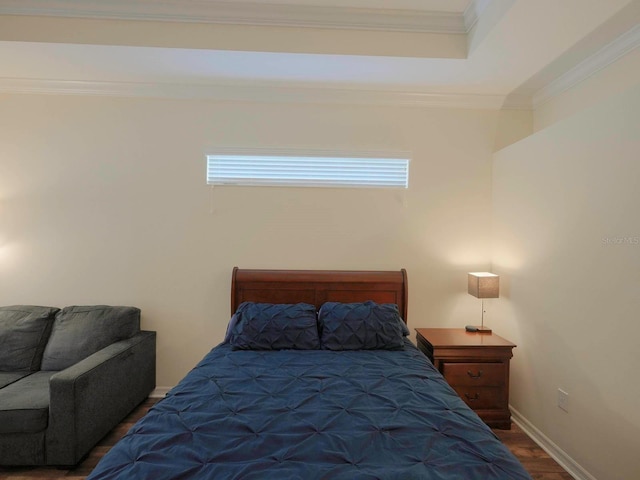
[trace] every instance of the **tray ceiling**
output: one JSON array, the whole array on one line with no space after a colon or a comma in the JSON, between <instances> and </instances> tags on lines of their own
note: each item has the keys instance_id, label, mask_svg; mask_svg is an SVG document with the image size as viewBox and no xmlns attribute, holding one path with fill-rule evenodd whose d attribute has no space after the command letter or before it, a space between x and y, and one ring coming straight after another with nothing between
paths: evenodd
<instances>
[{"instance_id":1,"label":"tray ceiling","mask_svg":"<svg viewBox=\"0 0 640 480\"><path fill-rule=\"evenodd\" d=\"M639 42L632 29L638 24L639 0L536 0L394 0L254 0L250 2L221 2L213 0L113 0L109 2L94 0L0 0L0 92L49 93L256 99L302 101L327 101L352 102L500 108L508 98L517 107L530 107L535 94L570 69L623 36L634 46Z\"/></svg>"}]
</instances>

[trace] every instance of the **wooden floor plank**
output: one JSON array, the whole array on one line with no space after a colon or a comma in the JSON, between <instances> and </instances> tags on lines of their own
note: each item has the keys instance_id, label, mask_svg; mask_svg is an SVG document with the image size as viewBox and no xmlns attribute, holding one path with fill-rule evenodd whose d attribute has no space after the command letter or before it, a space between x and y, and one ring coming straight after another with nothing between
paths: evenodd
<instances>
[{"instance_id":1,"label":"wooden floor plank","mask_svg":"<svg viewBox=\"0 0 640 480\"><path fill-rule=\"evenodd\" d=\"M107 452L133 425L136 421L144 416L149 409L156 403L158 399L147 399L116 427L101 440L98 444L75 469L62 469L47 467L0 467L0 480L84 480ZM513 453L517 457L534 480L570 480L574 478L566 472L545 452L532 441L515 423L510 430L493 430L500 439Z\"/></svg>"}]
</instances>

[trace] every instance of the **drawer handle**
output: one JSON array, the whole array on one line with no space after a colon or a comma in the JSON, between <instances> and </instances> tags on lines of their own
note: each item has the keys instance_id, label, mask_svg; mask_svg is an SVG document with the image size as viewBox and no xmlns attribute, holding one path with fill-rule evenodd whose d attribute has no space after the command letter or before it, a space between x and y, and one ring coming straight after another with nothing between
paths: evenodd
<instances>
[{"instance_id":1,"label":"drawer handle","mask_svg":"<svg viewBox=\"0 0 640 480\"><path fill-rule=\"evenodd\" d=\"M471 396L467 393L464 394L468 401L472 402L478 400L479 398L479 393L476 392L474 396L473 397Z\"/></svg>"},{"instance_id":2,"label":"drawer handle","mask_svg":"<svg viewBox=\"0 0 640 480\"><path fill-rule=\"evenodd\" d=\"M479 370L477 374L474 374L469 370L467 373L470 378L476 379L481 377L483 373L482 370Z\"/></svg>"}]
</instances>

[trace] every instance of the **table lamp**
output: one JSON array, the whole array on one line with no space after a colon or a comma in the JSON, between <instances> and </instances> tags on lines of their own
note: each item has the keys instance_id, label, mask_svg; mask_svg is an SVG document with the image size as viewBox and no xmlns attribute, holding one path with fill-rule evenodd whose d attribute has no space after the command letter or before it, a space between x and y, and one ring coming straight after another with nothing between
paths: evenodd
<instances>
[{"instance_id":1,"label":"table lamp","mask_svg":"<svg viewBox=\"0 0 640 480\"><path fill-rule=\"evenodd\" d=\"M469 325L464 328L468 331L482 333L490 333L493 331L489 328L484 326L484 298L499 298L499 276L489 272L472 272L468 274L468 293L473 296L482 300L481 305L482 310L481 319L481 326L477 326Z\"/></svg>"}]
</instances>

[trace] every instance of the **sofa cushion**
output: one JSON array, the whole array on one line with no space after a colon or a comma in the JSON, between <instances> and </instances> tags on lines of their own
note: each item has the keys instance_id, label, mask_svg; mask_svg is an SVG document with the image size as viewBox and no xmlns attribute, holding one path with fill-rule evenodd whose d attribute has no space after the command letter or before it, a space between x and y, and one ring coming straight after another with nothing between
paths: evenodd
<instances>
[{"instance_id":1,"label":"sofa cushion","mask_svg":"<svg viewBox=\"0 0 640 480\"><path fill-rule=\"evenodd\" d=\"M57 314L53 326L50 338L45 349L42 362L42 370L62 370L76 363L103 348L115 342L129 338L138 332L140 328L140 310L134 307L114 306L74 306L66 307Z\"/></svg>"},{"instance_id":2,"label":"sofa cushion","mask_svg":"<svg viewBox=\"0 0 640 480\"><path fill-rule=\"evenodd\" d=\"M36 372L0 389L0 434L9 433L33 433L47 429L49 406L49 378L57 372Z\"/></svg>"},{"instance_id":3,"label":"sofa cushion","mask_svg":"<svg viewBox=\"0 0 640 480\"><path fill-rule=\"evenodd\" d=\"M30 374L29 372L0 372L0 389Z\"/></svg>"},{"instance_id":4,"label":"sofa cushion","mask_svg":"<svg viewBox=\"0 0 640 480\"><path fill-rule=\"evenodd\" d=\"M8 372L27 371L35 371L39 369L44 349L50 333L54 316L59 309L50 307L17 305L13 306L0 307L0 351L0 371Z\"/></svg>"}]
</instances>

